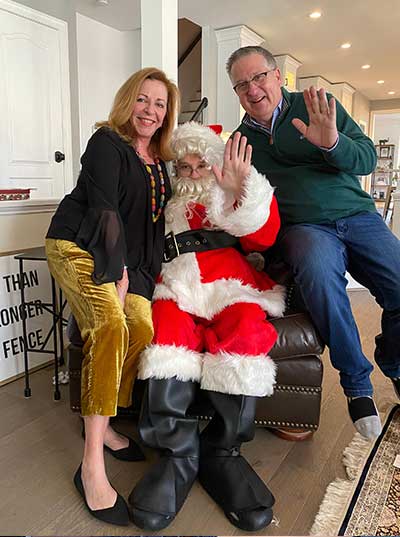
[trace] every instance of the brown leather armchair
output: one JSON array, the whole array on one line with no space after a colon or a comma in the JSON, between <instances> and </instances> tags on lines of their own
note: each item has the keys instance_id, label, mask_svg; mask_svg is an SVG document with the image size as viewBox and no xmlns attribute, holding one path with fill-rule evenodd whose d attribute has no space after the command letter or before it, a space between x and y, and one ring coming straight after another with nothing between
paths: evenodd
<instances>
[{"instance_id":1,"label":"brown leather armchair","mask_svg":"<svg viewBox=\"0 0 400 537\"><path fill-rule=\"evenodd\" d=\"M277 365L277 381L273 396L259 398L256 417L256 426L286 430L315 431L319 424L323 367L320 357L324 346L303 306L298 290L294 284L288 284L287 309L284 317L271 320L278 332L278 340L270 354ZM69 349L70 399L70 404L73 411L80 411L80 382L82 357L80 336L76 326L69 333L71 343ZM137 380L134 385L132 406L128 409L120 409L120 415L137 415L139 411L144 382ZM204 419L209 419L212 414L206 403L201 397L201 390L199 390L199 398L191 411ZM282 271L279 271L280 275L279 282L283 283Z\"/></svg>"}]
</instances>

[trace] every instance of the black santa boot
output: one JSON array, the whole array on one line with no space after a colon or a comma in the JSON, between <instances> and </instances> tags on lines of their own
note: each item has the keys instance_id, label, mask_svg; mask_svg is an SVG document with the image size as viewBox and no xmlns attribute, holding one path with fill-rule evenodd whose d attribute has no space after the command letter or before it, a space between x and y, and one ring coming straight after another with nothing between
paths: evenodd
<instances>
[{"instance_id":1,"label":"black santa boot","mask_svg":"<svg viewBox=\"0 0 400 537\"><path fill-rule=\"evenodd\" d=\"M187 411L194 399L198 383L189 381L179 381L175 377L166 379L149 379L144 393L138 429L143 442L148 446L161 450L161 458L146 473L132 491L129 497L129 502L132 507L133 522L141 529L155 531L165 528L171 523L182 506L198 474L199 458L199 442L198 419L187 416Z\"/></svg>"},{"instance_id":2,"label":"black santa boot","mask_svg":"<svg viewBox=\"0 0 400 537\"><path fill-rule=\"evenodd\" d=\"M257 531L269 525L273 517L272 507L275 501L274 497L265 484L246 460L240 453L241 444L253 439L255 432L254 418L255 416L256 398L251 396L225 394L219 392L204 390L215 409L215 415L210 423L201 434L199 481L207 492L222 509L230 522L235 526L246 531Z\"/></svg>"}]
</instances>

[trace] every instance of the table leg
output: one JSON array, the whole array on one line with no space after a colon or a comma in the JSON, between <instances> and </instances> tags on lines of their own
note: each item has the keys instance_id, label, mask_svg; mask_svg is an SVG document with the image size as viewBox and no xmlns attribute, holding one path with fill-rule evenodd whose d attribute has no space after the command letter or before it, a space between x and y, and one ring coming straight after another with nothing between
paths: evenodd
<instances>
[{"instance_id":1,"label":"table leg","mask_svg":"<svg viewBox=\"0 0 400 537\"><path fill-rule=\"evenodd\" d=\"M55 379L55 383L54 400L60 400L60 396L58 374L58 344L57 331L58 313L57 302L56 287L54 278L51 276L52 301L53 315L53 325L54 357L54 365Z\"/></svg>"},{"instance_id":2,"label":"table leg","mask_svg":"<svg viewBox=\"0 0 400 537\"><path fill-rule=\"evenodd\" d=\"M58 320L59 336L60 350L60 354L59 365L64 365L64 351L63 330L63 313L64 309L63 302L63 295L61 287L59 287L59 316Z\"/></svg>"},{"instance_id":3,"label":"table leg","mask_svg":"<svg viewBox=\"0 0 400 537\"><path fill-rule=\"evenodd\" d=\"M31 390L29 382L29 372L28 349L27 329L26 322L26 307L24 286L24 282L23 259L19 259L19 266L20 288L22 319L23 338L24 346L23 350L24 358L24 369L25 381L24 396L27 398L31 397Z\"/></svg>"}]
</instances>

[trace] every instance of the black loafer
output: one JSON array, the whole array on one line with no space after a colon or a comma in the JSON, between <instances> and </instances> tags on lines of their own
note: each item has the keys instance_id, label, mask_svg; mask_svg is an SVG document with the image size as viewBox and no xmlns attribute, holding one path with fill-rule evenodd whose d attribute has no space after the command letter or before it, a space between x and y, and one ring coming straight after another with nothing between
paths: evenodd
<instances>
[{"instance_id":1,"label":"black loafer","mask_svg":"<svg viewBox=\"0 0 400 537\"><path fill-rule=\"evenodd\" d=\"M74 477L74 484L83 499L87 509L92 516L103 522L121 526L127 526L130 522L128 506L123 498L117 492L117 498L113 507L96 510L92 510L87 503L81 476L81 465L80 465Z\"/></svg>"},{"instance_id":2,"label":"black loafer","mask_svg":"<svg viewBox=\"0 0 400 537\"><path fill-rule=\"evenodd\" d=\"M132 519L134 524L138 527L145 530L150 531L157 531L166 528L173 521L175 517L171 515L162 515L162 514L145 511L137 508L132 508Z\"/></svg>"},{"instance_id":3,"label":"black loafer","mask_svg":"<svg viewBox=\"0 0 400 537\"><path fill-rule=\"evenodd\" d=\"M125 437L129 439L129 444L126 448L122 448L117 450L112 450L109 446L104 445L104 449L117 459L124 461L141 461L145 460L145 456L138 444L132 439L128 437Z\"/></svg>"},{"instance_id":4,"label":"black loafer","mask_svg":"<svg viewBox=\"0 0 400 537\"><path fill-rule=\"evenodd\" d=\"M264 528L270 524L273 518L273 512L271 508L260 507L255 509L236 512L225 512L225 515L232 524L240 529L247 531L256 531L260 530Z\"/></svg>"}]
</instances>

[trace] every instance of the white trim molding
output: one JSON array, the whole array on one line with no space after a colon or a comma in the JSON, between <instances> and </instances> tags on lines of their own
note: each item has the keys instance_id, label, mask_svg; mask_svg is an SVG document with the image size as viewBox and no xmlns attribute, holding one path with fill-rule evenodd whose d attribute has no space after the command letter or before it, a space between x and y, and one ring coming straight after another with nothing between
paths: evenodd
<instances>
[{"instance_id":1,"label":"white trim molding","mask_svg":"<svg viewBox=\"0 0 400 537\"><path fill-rule=\"evenodd\" d=\"M32 200L10 201L0 201L0 215L16 215L27 214L42 213L55 212L56 209L59 203L59 200L54 200L50 199L46 200Z\"/></svg>"}]
</instances>

